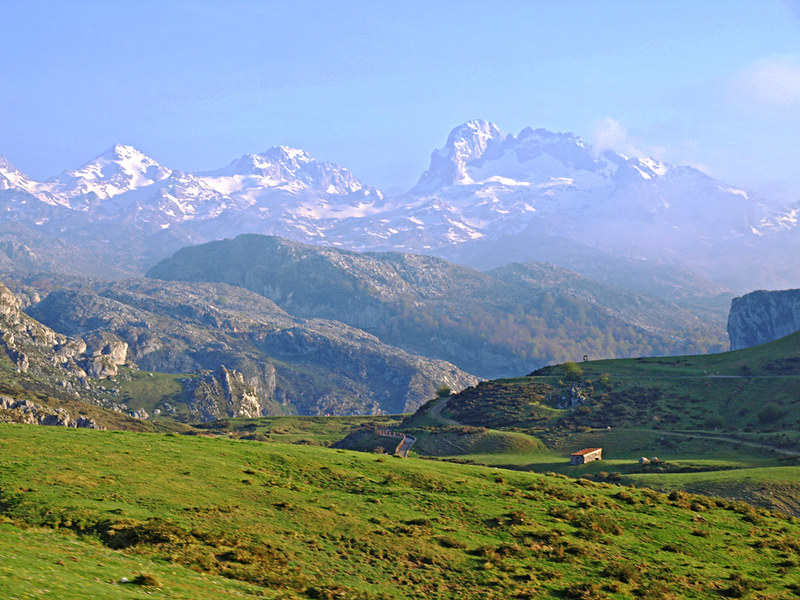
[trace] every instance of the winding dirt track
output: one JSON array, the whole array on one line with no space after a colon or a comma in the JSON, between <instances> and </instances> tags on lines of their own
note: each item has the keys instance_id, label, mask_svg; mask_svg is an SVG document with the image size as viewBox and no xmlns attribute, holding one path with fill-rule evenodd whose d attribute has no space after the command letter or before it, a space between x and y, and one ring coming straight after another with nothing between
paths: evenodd
<instances>
[{"instance_id":1,"label":"winding dirt track","mask_svg":"<svg viewBox=\"0 0 800 600\"><path fill-rule=\"evenodd\" d=\"M445 424L458 426L462 424L454 420L442 416L441 414L446 405L449 400L449 397L445 397L431 409L431 416L439 420Z\"/></svg>"}]
</instances>

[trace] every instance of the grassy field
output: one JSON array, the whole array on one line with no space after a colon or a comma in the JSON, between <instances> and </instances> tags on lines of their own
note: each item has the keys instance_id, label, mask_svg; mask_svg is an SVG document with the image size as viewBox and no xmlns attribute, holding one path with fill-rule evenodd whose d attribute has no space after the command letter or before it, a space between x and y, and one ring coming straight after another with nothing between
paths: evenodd
<instances>
[{"instance_id":1,"label":"grassy field","mask_svg":"<svg viewBox=\"0 0 800 600\"><path fill-rule=\"evenodd\" d=\"M550 472L644 485L666 491L677 489L710 493L800 514L800 486L797 482L800 468L800 333L762 346L718 355L630 359L573 363L544 368L527 377L485 382L451 397L434 399L402 423L402 428L425 441L416 448L418 452L454 461L541 472ZM584 447L603 447L604 461L577 467L568 465L569 453ZM475 428L483 429L485 437L492 436L494 447L457 443ZM530 446L501 439L508 436L528 436ZM640 457L660 460L641 466Z\"/></svg>"},{"instance_id":2,"label":"grassy field","mask_svg":"<svg viewBox=\"0 0 800 600\"><path fill-rule=\"evenodd\" d=\"M340 440L353 430L359 428L366 428L372 430L376 428L396 428L402 420L403 415L368 415L366 416L332 416L328 417L306 416L286 416L251 419L224 419L219 421L197 425L200 430L217 435L224 435L236 439L260 441L277 441L286 443L324 446L328 446Z\"/></svg>"},{"instance_id":3,"label":"grassy field","mask_svg":"<svg viewBox=\"0 0 800 600\"><path fill-rule=\"evenodd\" d=\"M418 459L402 459L312 446L161 434L90 431L0 424L0 553L3 557L0 593L4 598L252 597L267 598L689 598L734 597L786 598L800 589L800 523L739 503L676 492L670 495L585 480Z\"/></svg>"},{"instance_id":4,"label":"grassy field","mask_svg":"<svg viewBox=\"0 0 800 600\"><path fill-rule=\"evenodd\" d=\"M186 600L225 599L239 597L276 597L255 585L195 571L181 565L134 554L129 555L102 545L98 541L61 530L37 527L22 527L9 523L0 523L0 593L5 600L23 600L33 598L60 600L80 600L88 598L115 600L140 599L144 598Z\"/></svg>"},{"instance_id":5,"label":"grassy field","mask_svg":"<svg viewBox=\"0 0 800 600\"><path fill-rule=\"evenodd\" d=\"M167 416L184 421L191 420L186 403L187 399L182 380L191 377L196 377L196 374L172 374L143 371L122 367L118 376L114 378L120 392L119 398L128 407L133 410L146 410L151 416L166 403L173 407L175 413L171 415L163 414L162 418Z\"/></svg>"}]
</instances>

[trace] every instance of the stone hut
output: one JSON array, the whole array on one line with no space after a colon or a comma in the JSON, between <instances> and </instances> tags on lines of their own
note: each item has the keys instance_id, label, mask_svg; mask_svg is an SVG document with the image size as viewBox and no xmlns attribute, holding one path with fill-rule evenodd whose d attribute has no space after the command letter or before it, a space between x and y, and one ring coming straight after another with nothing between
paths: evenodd
<instances>
[{"instance_id":1,"label":"stone hut","mask_svg":"<svg viewBox=\"0 0 800 600\"><path fill-rule=\"evenodd\" d=\"M585 448L571 454L570 457L570 465L578 465L587 463L593 461L602 459L602 448Z\"/></svg>"}]
</instances>

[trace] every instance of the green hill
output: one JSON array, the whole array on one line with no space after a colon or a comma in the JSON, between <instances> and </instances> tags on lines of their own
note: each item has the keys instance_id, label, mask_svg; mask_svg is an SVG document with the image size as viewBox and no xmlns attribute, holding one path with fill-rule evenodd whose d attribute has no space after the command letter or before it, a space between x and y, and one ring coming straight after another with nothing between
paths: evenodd
<instances>
[{"instance_id":1,"label":"green hill","mask_svg":"<svg viewBox=\"0 0 800 600\"><path fill-rule=\"evenodd\" d=\"M367 331L386 343L419 355L446 360L483 378L525 373L536 366L587 354L596 357L703 352L728 346L724 329L725 307L688 309L659 297L593 281L574 272L544 263L513 264L486 273L437 258L396 252L362 253L299 243L275 237L251 234L182 249L147 272L149 278L196 282L220 282L249 289L272 300L292 316L336 320Z\"/></svg>"},{"instance_id":2,"label":"green hill","mask_svg":"<svg viewBox=\"0 0 800 600\"><path fill-rule=\"evenodd\" d=\"M549 471L643 485L667 491L677 489L714 494L800 514L800 401L800 332L767 344L732 352L710 355L627 359L566 363L537 370L527 377L483 382L456 395L431 401L402 423L402 431L447 441L456 427L480 427L506 434L513 432L543 441L546 449L518 451L510 448L487 451L451 447L445 452L428 451L423 444L417 451L454 460L542 472ZM568 454L583 447L603 447L603 461L578 467L568 465Z\"/></svg>"},{"instance_id":3,"label":"green hill","mask_svg":"<svg viewBox=\"0 0 800 600\"><path fill-rule=\"evenodd\" d=\"M526 377L483 382L452 397L447 403L445 415L462 424L500 428L519 427L543 433L557 431L577 431L584 427L640 428L656 430L705 430L756 435L789 448L800 448L800 439L790 434L800 422L800 336L799 332L774 342L733 352L707 355L587 361L579 364L570 362L537 370Z\"/></svg>"},{"instance_id":4,"label":"green hill","mask_svg":"<svg viewBox=\"0 0 800 600\"><path fill-rule=\"evenodd\" d=\"M374 599L431 598L630 598L787 597L800 589L798 526L795 520L735 502L677 492L669 494L552 476L414 459L403 460L311 446L157 434L93 431L0 424L0 594L10 599L34 595L62 598L193 598L238 597L295 599L344 598Z\"/></svg>"}]
</instances>

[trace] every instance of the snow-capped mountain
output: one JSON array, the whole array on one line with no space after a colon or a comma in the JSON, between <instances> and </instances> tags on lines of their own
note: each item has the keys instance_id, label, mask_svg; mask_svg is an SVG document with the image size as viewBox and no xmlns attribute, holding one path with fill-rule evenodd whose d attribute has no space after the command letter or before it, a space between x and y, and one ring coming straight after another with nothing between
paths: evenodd
<instances>
[{"instance_id":1,"label":"snow-capped mountain","mask_svg":"<svg viewBox=\"0 0 800 600\"><path fill-rule=\"evenodd\" d=\"M76 170L67 171L48 181L52 192L71 201L76 198L91 196L101 199L108 199L126 192L151 185L168 177L172 171L161 166L157 162L131 146L117 144ZM86 207L86 202L78 202L82 208Z\"/></svg>"},{"instance_id":2,"label":"snow-capped mountain","mask_svg":"<svg viewBox=\"0 0 800 600\"><path fill-rule=\"evenodd\" d=\"M38 184L33 180L18 170L4 157L0 155L0 190L5 190L14 189L30 193L34 193Z\"/></svg>"},{"instance_id":3,"label":"snow-capped mountain","mask_svg":"<svg viewBox=\"0 0 800 600\"><path fill-rule=\"evenodd\" d=\"M574 135L526 128L517 136L504 134L494 124L474 120L453 130L444 147L432 153L430 167L406 195L393 199L391 208L380 216L392 225L381 229L367 222L349 226L351 233L359 231L370 246L428 252L490 268L515 260L548 259L559 263L559 256L546 249L553 239L569 241L573 245L633 258L675 263L709 274L737 287L742 283L734 271L744 266L741 258L733 255L760 244L760 238L797 228L797 208L774 206L742 190L731 188L693 168L668 165L649 158L631 158L608 151L599 152ZM565 259L561 264L575 268Z\"/></svg>"},{"instance_id":4,"label":"snow-capped mountain","mask_svg":"<svg viewBox=\"0 0 800 600\"><path fill-rule=\"evenodd\" d=\"M796 248L798 207L776 207L742 190L734 189L694 169L597 150L574 134L527 128L515 136L486 121L471 121L453 129L443 147L432 152L430 165L417 184L403 195L388 199L337 164L316 160L304 151L279 145L259 154L246 154L215 171L189 173L170 170L131 146L116 145L83 166L44 182L36 182L0 159L0 212L5 220L65 238L91 227L95 238L100 226L124 228L124 234L146 236L173 231L172 239L204 241L248 233L261 233L361 250L397 250L434 254L488 268L516 260L546 259L575 269L576 256L594 252L682 265L741 288L743 283L735 271L748 262L736 254L750 253L753 265L765 265L784 248Z\"/></svg>"},{"instance_id":5,"label":"snow-capped mountain","mask_svg":"<svg viewBox=\"0 0 800 600\"><path fill-rule=\"evenodd\" d=\"M335 164L315 160L306 151L283 146L271 148L262 154L246 154L220 170L204 173L201 176L222 193L234 193L253 189L280 188L286 191L312 190L335 196L342 196L362 191L368 194L377 194L377 191L362 184L347 170Z\"/></svg>"},{"instance_id":6,"label":"snow-capped mountain","mask_svg":"<svg viewBox=\"0 0 800 600\"><path fill-rule=\"evenodd\" d=\"M678 250L684 242L691 245L690 236L711 241L720 241L739 236L758 235L793 224L784 209L776 209L742 191L727 186L692 168L671 166L651 159L629 158L609 151L597 152L576 136L526 128L518 136L506 135L490 123L474 121L453 130L444 148L433 153L430 167L405 198L411 210L429 213L435 206L444 215L446 206L453 210L444 218L452 223L451 242L465 242L476 237L491 237L498 228L504 233L535 224L537 231L579 239L596 246L619 250L658 241L657 247L648 249L663 251L665 236L674 242L665 246Z\"/></svg>"}]
</instances>

